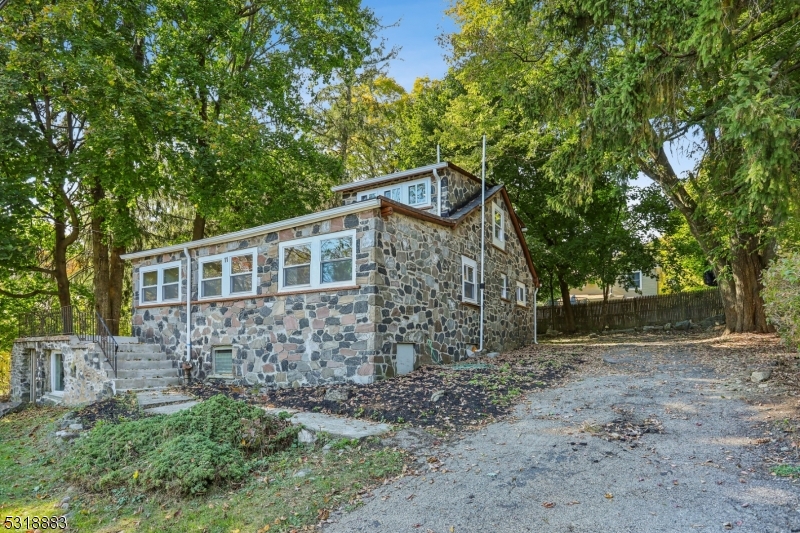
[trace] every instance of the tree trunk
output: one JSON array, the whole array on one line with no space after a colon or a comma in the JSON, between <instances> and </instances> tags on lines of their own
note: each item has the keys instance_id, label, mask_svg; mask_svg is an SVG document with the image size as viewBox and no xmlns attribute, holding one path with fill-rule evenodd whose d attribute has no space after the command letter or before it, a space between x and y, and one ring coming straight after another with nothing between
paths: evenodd
<instances>
[{"instance_id":1,"label":"tree trunk","mask_svg":"<svg viewBox=\"0 0 800 533\"><path fill-rule=\"evenodd\" d=\"M104 233L104 224L105 218L99 214L99 206L105 196L105 192L101 185L97 184L92 191L93 204L94 209L91 220L92 265L93 269L93 283L94 307L97 314L105 320L109 318L110 311L109 302L109 248Z\"/></svg>"},{"instance_id":2,"label":"tree trunk","mask_svg":"<svg viewBox=\"0 0 800 533\"><path fill-rule=\"evenodd\" d=\"M558 282L561 294L565 320L565 333L574 333L576 329L575 324L573 308L571 303L568 284L563 278L560 272L557 274L558 278Z\"/></svg>"},{"instance_id":3,"label":"tree trunk","mask_svg":"<svg viewBox=\"0 0 800 533\"><path fill-rule=\"evenodd\" d=\"M204 238L205 234L206 218L198 213L197 212L194 220L193 225L192 240L199 240Z\"/></svg>"},{"instance_id":4,"label":"tree trunk","mask_svg":"<svg viewBox=\"0 0 800 533\"><path fill-rule=\"evenodd\" d=\"M53 270L55 271L54 275L57 285L59 303L61 307L67 307L71 305L70 284L67 266L67 256L66 225L63 218L57 216L54 226L55 239L54 254L54 261Z\"/></svg>"},{"instance_id":5,"label":"tree trunk","mask_svg":"<svg viewBox=\"0 0 800 533\"><path fill-rule=\"evenodd\" d=\"M113 335L119 335L120 331L121 310L123 301L124 262L120 256L126 252L125 246L113 246L111 250L109 270L109 327Z\"/></svg>"},{"instance_id":6,"label":"tree trunk","mask_svg":"<svg viewBox=\"0 0 800 533\"><path fill-rule=\"evenodd\" d=\"M761 280L763 271L767 265L766 259L759 251L759 238L752 235L740 235L731 241L732 253L729 263L731 275L731 280L720 284L722 297L725 305L726 315L726 331L730 333L742 333L746 332L767 333L772 331L772 327L768 324L763 300L760 293L763 288Z\"/></svg>"}]
</instances>

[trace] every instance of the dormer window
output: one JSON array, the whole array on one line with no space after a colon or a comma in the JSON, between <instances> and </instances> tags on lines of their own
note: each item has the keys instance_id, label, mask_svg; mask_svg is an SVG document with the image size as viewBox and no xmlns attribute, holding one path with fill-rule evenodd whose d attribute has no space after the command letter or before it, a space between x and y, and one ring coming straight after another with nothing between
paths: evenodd
<instances>
[{"instance_id":1,"label":"dormer window","mask_svg":"<svg viewBox=\"0 0 800 533\"><path fill-rule=\"evenodd\" d=\"M380 196L415 207L426 207L430 205L430 192L431 182L430 178L424 178L422 179L400 184L395 184L365 191L358 193L358 200L363 201L373 199Z\"/></svg>"}]
</instances>

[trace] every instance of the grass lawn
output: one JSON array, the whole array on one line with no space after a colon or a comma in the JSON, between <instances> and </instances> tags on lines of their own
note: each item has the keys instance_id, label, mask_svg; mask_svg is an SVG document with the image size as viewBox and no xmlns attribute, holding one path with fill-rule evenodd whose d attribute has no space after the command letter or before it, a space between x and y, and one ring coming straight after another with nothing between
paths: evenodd
<instances>
[{"instance_id":1,"label":"grass lawn","mask_svg":"<svg viewBox=\"0 0 800 533\"><path fill-rule=\"evenodd\" d=\"M370 443L337 442L329 452L323 452L319 446L298 446L271 456L267 467L252 473L241 483L224 489L214 488L198 497L161 493L142 493L133 486L125 486L101 493L83 491L65 477L61 463L72 445L54 437L58 419L67 413L66 408L28 408L0 419L0 513L1 517L67 516L68 531L106 532L151 531L227 533L299 531L308 530L329 512L343 504L351 506L359 493L383 479L398 474L404 465L401 453ZM70 498L67 510L61 510L60 505L65 496Z\"/></svg>"}]
</instances>

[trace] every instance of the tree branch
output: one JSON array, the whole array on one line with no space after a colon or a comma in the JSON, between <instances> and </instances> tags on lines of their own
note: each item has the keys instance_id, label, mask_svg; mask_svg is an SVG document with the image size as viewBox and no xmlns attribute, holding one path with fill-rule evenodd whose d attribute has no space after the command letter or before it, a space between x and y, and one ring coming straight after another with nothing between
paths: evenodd
<instances>
[{"instance_id":1,"label":"tree branch","mask_svg":"<svg viewBox=\"0 0 800 533\"><path fill-rule=\"evenodd\" d=\"M0 295L8 297L21 299L28 298L39 295L44 295L57 296L59 292L55 291L41 290L36 290L26 293L18 294L20 293L14 293L4 290L0 288Z\"/></svg>"}]
</instances>

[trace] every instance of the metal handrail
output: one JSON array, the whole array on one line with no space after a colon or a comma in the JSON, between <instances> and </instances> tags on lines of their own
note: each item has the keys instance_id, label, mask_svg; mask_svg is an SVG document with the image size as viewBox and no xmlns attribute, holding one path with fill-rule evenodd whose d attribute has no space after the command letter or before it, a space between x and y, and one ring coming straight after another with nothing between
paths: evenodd
<instances>
[{"instance_id":1,"label":"metal handrail","mask_svg":"<svg viewBox=\"0 0 800 533\"><path fill-rule=\"evenodd\" d=\"M117 377L117 354L119 346L104 319L95 311L86 311L69 306L65 306L57 310L30 313L20 316L18 320L18 338L27 338L57 336L76 336L83 341L90 340L98 344L107 361L114 371L114 377Z\"/></svg>"},{"instance_id":2,"label":"metal handrail","mask_svg":"<svg viewBox=\"0 0 800 533\"><path fill-rule=\"evenodd\" d=\"M119 345L106 324L105 320L101 317L99 313L95 312L98 334L95 336L100 338L99 339L95 338L95 342L97 342L114 372L114 377L117 377L117 354L119 349ZM108 354L113 346L113 358Z\"/></svg>"}]
</instances>

